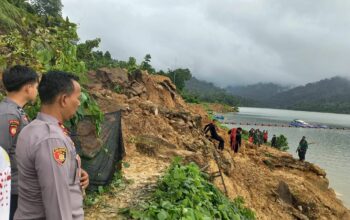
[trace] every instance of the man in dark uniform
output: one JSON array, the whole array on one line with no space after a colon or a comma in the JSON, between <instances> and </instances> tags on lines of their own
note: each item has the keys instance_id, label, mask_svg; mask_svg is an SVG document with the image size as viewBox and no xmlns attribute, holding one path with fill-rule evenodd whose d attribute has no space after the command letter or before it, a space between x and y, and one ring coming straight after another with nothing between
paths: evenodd
<instances>
[{"instance_id":1,"label":"man in dark uniform","mask_svg":"<svg viewBox=\"0 0 350 220\"><path fill-rule=\"evenodd\" d=\"M18 220L29 219L72 220L79 220L84 219L83 204L83 190L87 187L88 183L87 173L81 169L81 163L79 155L77 155L74 144L68 134L68 130L64 127L63 123L73 117L80 104L80 99L81 89L76 76L65 72L53 71L43 75L39 87L39 95L42 103L41 110L36 119L23 129L18 138L16 153L18 163L19 183L18 187L19 191L18 207L14 219Z\"/></svg>"},{"instance_id":2,"label":"man in dark uniform","mask_svg":"<svg viewBox=\"0 0 350 220\"><path fill-rule=\"evenodd\" d=\"M12 177L11 188L10 215L10 219L12 220L17 207L18 195L18 191L17 187L18 183L18 176L17 165L15 155L16 144L18 135L23 128L29 123L28 118L23 109L22 109L27 103L35 100L37 96L38 76L36 72L27 67L17 65L5 71L2 77L2 79L4 86L7 91L7 96L0 104L0 144L6 151L10 157L11 167L11 173Z\"/></svg>"},{"instance_id":3,"label":"man in dark uniform","mask_svg":"<svg viewBox=\"0 0 350 220\"><path fill-rule=\"evenodd\" d=\"M254 143L253 141L254 145L258 145L259 148L260 146L260 130L258 129L256 129L253 137Z\"/></svg>"},{"instance_id":4,"label":"man in dark uniform","mask_svg":"<svg viewBox=\"0 0 350 220\"><path fill-rule=\"evenodd\" d=\"M218 120L214 119L213 119L211 123L207 124L204 128L204 133L207 134L209 130L211 134L211 136L212 138L219 141L219 144L218 149L222 151L224 148L224 142L223 138L219 136L216 130L216 121Z\"/></svg>"},{"instance_id":5,"label":"man in dark uniform","mask_svg":"<svg viewBox=\"0 0 350 220\"><path fill-rule=\"evenodd\" d=\"M241 139L242 133L242 129L240 126L238 129L237 127L236 136L236 140L234 150L235 153L238 153L240 146L241 148L242 142L242 137Z\"/></svg>"},{"instance_id":6,"label":"man in dark uniform","mask_svg":"<svg viewBox=\"0 0 350 220\"><path fill-rule=\"evenodd\" d=\"M271 145L272 147L276 147L277 145L277 140L276 135L273 135L273 138L271 140Z\"/></svg>"},{"instance_id":7,"label":"man in dark uniform","mask_svg":"<svg viewBox=\"0 0 350 220\"><path fill-rule=\"evenodd\" d=\"M308 144L305 138L305 136L303 136L301 140L297 149L298 154L300 161L304 161L305 160L305 156L308 148Z\"/></svg>"}]
</instances>

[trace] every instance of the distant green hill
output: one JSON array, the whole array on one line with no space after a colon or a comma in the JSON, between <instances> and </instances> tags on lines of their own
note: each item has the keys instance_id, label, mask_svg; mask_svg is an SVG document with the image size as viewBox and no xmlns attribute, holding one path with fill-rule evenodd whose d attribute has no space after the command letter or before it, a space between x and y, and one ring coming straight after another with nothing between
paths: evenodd
<instances>
[{"instance_id":1,"label":"distant green hill","mask_svg":"<svg viewBox=\"0 0 350 220\"><path fill-rule=\"evenodd\" d=\"M289 89L285 87L271 83L261 83L247 86L235 87L229 87L225 89L231 94L252 100L253 102L244 103L244 106L257 107L263 107L278 108L311 111L341 113L350 113L350 80L342 77L333 77L333 78L321 80L320 81Z\"/></svg>"},{"instance_id":2,"label":"distant green hill","mask_svg":"<svg viewBox=\"0 0 350 220\"><path fill-rule=\"evenodd\" d=\"M313 83L306 84L305 86L301 86L279 93L272 97L268 101L266 106L270 107L292 109L300 110L313 111L329 112L340 113L350 113L350 80L342 77L334 77L332 78L323 80Z\"/></svg>"},{"instance_id":3,"label":"distant green hill","mask_svg":"<svg viewBox=\"0 0 350 220\"><path fill-rule=\"evenodd\" d=\"M198 78L192 77L190 80L186 81L184 92L189 95L194 96L200 100L200 101L207 102L215 103L215 102L227 104L232 106L249 105L254 105L255 102L246 98L244 98L230 94L224 89L220 88L216 86L212 83L201 80L196 79Z\"/></svg>"},{"instance_id":4,"label":"distant green hill","mask_svg":"<svg viewBox=\"0 0 350 220\"><path fill-rule=\"evenodd\" d=\"M259 102L263 102L267 100L273 96L277 95L277 94L287 90L289 88L277 84L271 83L258 83L256 84L244 86L230 86L226 88L226 91L231 94L235 96L238 96L254 100Z\"/></svg>"}]
</instances>

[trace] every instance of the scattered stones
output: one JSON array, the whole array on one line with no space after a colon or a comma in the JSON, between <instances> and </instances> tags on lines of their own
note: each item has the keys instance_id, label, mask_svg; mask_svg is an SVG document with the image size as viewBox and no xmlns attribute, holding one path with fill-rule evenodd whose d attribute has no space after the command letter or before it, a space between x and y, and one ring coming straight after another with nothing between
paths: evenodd
<instances>
[{"instance_id":1,"label":"scattered stones","mask_svg":"<svg viewBox=\"0 0 350 220\"><path fill-rule=\"evenodd\" d=\"M133 177L136 184L119 194L107 199L105 204L124 203L120 207L126 207L139 202L137 198L145 198L146 189L145 184L149 183L148 177L155 173L160 174L159 166L166 167L174 156L182 156L185 162L194 162L203 167L209 172L217 172L217 167L213 157L214 144L203 135L203 124L209 121L206 113L200 105L187 105L176 92L176 88L167 77L150 75L142 71L127 74L125 70L118 69L113 71L104 69L91 73L92 78L89 85L90 91L104 111L112 111L116 109L123 109L123 134L126 146L127 160L130 160L131 168L124 170L126 176ZM228 142L227 131L219 129L219 133L225 140L225 150L220 156L220 163L228 191L231 199L239 195L243 196L247 206L256 210L258 219L345 219L347 211L335 197L335 193L328 188L328 183L325 172L321 169L306 162L300 162L296 160L289 154L265 147L259 148L246 142L245 153L232 154L228 149ZM218 177L213 183L219 187L223 187ZM155 183L157 178L151 180ZM153 169L147 169L148 165ZM97 72L102 76L97 76ZM93 217L89 219L97 219Z\"/></svg>"}]
</instances>

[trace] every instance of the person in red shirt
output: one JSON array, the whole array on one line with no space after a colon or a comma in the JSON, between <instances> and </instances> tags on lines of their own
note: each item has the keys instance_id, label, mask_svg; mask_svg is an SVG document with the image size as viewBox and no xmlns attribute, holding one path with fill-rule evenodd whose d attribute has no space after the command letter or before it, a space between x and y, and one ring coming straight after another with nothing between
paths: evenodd
<instances>
[{"instance_id":1,"label":"person in red shirt","mask_svg":"<svg viewBox=\"0 0 350 220\"><path fill-rule=\"evenodd\" d=\"M264 141L264 143L267 143L268 137L268 131L264 131L264 135L263 133L264 137L263 135Z\"/></svg>"}]
</instances>

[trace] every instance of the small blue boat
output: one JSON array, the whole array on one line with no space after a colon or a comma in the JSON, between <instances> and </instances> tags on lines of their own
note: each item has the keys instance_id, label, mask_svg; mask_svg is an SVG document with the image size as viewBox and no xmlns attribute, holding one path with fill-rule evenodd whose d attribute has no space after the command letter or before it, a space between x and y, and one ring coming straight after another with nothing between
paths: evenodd
<instances>
[{"instance_id":1,"label":"small blue boat","mask_svg":"<svg viewBox=\"0 0 350 220\"><path fill-rule=\"evenodd\" d=\"M224 116L222 115L215 115L214 118L218 120L224 120Z\"/></svg>"},{"instance_id":2,"label":"small blue boat","mask_svg":"<svg viewBox=\"0 0 350 220\"><path fill-rule=\"evenodd\" d=\"M314 128L314 126L308 123L307 123L304 121L297 119L293 120L292 122L290 122L289 126L295 127L308 128Z\"/></svg>"}]
</instances>

